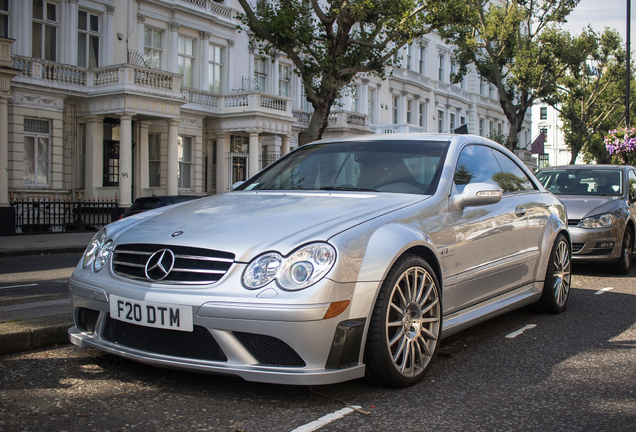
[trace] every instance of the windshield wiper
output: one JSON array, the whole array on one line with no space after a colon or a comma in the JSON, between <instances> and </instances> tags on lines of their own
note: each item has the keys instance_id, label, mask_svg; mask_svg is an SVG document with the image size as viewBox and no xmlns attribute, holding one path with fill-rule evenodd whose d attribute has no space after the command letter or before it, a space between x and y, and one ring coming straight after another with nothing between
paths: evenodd
<instances>
[{"instance_id":1,"label":"windshield wiper","mask_svg":"<svg viewBox=\"0 0 636 432\"><path fill-rule=\"evenodd\" d=\"M365 191L378 192L377 190L373 189L362 188L358 188L350 186L327 186L325 187L321 187L320 190L344 191Z\"/></svg>"}]
</instances>

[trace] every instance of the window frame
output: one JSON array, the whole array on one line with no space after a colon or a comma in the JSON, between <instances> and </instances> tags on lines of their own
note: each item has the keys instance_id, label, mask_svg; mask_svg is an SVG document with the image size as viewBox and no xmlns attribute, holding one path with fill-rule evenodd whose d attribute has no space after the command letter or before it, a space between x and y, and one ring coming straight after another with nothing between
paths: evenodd
<instances>
[{"instance_id":1,"label":"window frame","mask_svg":"<svg viewBox=\"0 0 636 432\"><path fill-rule=\"evenodd\" d=\"M26 181L23 169L23 186L31 188L46 188L50 187L51 177L50 179L51 167L51 120L47 120L30 118L24 118L24 138L33 138L33 159L29 158L28 160L33 160L33 177L34 181L31 183ZM38 149L38 145L41 139L46 139L46 154L47 162L46 183L39 183L38 178L40 175L40 159ZM48 132L36 131L27 131L27 121L42 122L42 124L46 123ZM26 169L26 151L23 151L23 162Z\"/></svg>"},{"instance_id":2,"label":"window frame","mask_svg":"<svg viewBox=\"0 0 636 432\"><path fill-rule=\"evenodd\" d=\"M254 80L258 87L258 90L264 92L267 81L267 76L265 62L265 58L256 56L254 58Z\"/></svg>"},{"instance_id":3,"label":"window frame","mask_svg":"<svg viewBox=\"0 0 636 432\"><path fill-rule=\"evenodd\" d=\"M194 141L192 136L185 136L179 135L177 144L178 154L178 189L183 189L192 190L192 178L193 156L193 147ZM186 139L189 141L189 160L185 160L184 143ZM185 176L182 175L185 166L188 166L188 172L187 185L184 185Z\"/></svg>"},{"instance_id":4,"label":"window frame","mask_svg":"<svg viewBox=\"0 0 636 432\"><path fill-rule=\"evenodd\" d=\"M78 12L78 50L77 65L86 68L95 68L100 66L101 42L101 31L100 33L102 17L87 10L79 9ZM92 45L91 38L97 38L97 51L95 54L95 64L91 66L91 57L90 53ZM84 64L80 64L80 43L81 37L86 37L84 48ZM86 13L86 29L80 29L80 13ZM91 16L96 17L98 26L96 31L91 30Z\"/></svg>"},{"instance_id":5,"label":"window frame","mask_svg":"<svg viewBox=\"0 0 636 432\"><path fill-rule=\"evenodd\" d=\"M157 70L161 70L162 66L163 58L163 31L155 28L146 26L144 29L144 57L147 63L147 67L153 69ZM146 37L148 31L150 34L150 45L146 45ZM157 48L154 44L155 40L159 40L159 45ZM158 55L158 64L154 61L155 57L155 54ZM154 37L157 36L157 39ZM147 53L150 52L150 55Z\"/></svg>"},{"instance_id":6,"label":"window frame","mask_svg":"<svg viewBox=\"0 0 636 432\"><path fill-rule=\"evenodd\" d=\"M58 62L59 46L59 41L58 34L59 24L60 4L58 3L46 0L32 0L33 2L37 1L41 1L42 5L42 18L36 18L34 14L36 10L32 9L32 27L31 31L32 43L32 57L53 62ZM53 50L54 50L54 58L48 58L50 52L47 52L47 42L50 36L46 31L50 28L54 29L55 38ZM36 26L40 26L40 40L38 44L39 57L35 49L36 46L36 39L35 30ZM48 18L49 10L49 6L55 7L55 19L53 20Z\"/></svg>"},{"instance_id":7,"label":"window frame","mask_svg":"<svg viewBox=\"0 0 636 432\"><path fill-rule=\"evenodd\" d=\"M194 88L195 84L194 81L195 77L194 73L195 69L195 39L183 35L179 35L177 45L177 63L178 73L181 73L180 84L181 88ZM188 75L186 77L187 71L186 66L189 60L190 64L190 70ZM188 43L191 47L191 53L188 55Z\"/></svg>"},{"instance_id":8,"label":"window frame","mask_svg":"<svg viewBox=\"0 0 636 432\"><path fill-rule=\"evenodd\" d=\"M224 47L211 43L208 46L209 53L208 70L208 90L215 93L223 93L223 58L225 50ZM216 55L218 49L218 59ZM218 71L218 80L217 77L217 69Z\"/></svg>"},{"instance_id":9,"label":"window frame","mask_svg":"<svg viewBox=\"0 0 636 432\"><path fill-rule=\"evenodd\" d=\"M540 107L540 120L547 120L547 107Z\"/></svg>"},{"instance_id":10,"label":"window frame","mask_svg":"<svg viewBox=\"0 0 636 432\"><path fill-rule=\"evenodd\" d=\"M0 9L0 18L3 22L4 30L6 31L0 31L0 37L8 38L11 33L10 29L11 17L11 0L5 0L7 3L6 11L5 9Z\"/></svg>"},{"instance_id":11,"label":"window frame","mask_svg":"<svg viewBox=\"0 0 636 432\"><path fill-rule=\"evenodd\" d=\"M157 188L161 187L161 138L160 134L156 133L148 133L148 186L151 188ZM153 182L153 166L157 168L158 174L157 183ZM156 155L158 159L152 159L153 153L152 146L156 146Z\"/></svg>"},{"instance_id":12,"label":"window frame","mask_svg":"<svg viewBox=\"0 0 636 432\"><path fill-rule=\"evenodd\" d=\"M279 82L278 95L285 97L291 97L290 93L291 71L291 66L287 64L283 63L279 63L278 67L279 71Z\"/></svg>"}]
</instances>

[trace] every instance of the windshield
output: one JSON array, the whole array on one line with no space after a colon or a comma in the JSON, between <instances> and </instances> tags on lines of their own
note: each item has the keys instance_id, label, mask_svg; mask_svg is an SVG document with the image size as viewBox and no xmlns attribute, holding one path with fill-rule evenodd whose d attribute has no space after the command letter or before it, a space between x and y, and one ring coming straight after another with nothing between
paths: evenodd
<instances>
[{"instance_id":1,"label":"windshield","mask_svg":"<svg viewBox=\"0 0 636 432\"><path fill-rule=\"evenodd\" d=\"M442 164L442 159L447 143L414 141L360 141L339 143L309 145L298 149L241 185L237 190L328 190L389 192L419 194L434 194Z\"/></svg>"},{"instance_id":2,"label":"windshield","mask_svg":"<svg viewBox=\"0 0 636 432\"><path fill-rule=\"evenodd\" d=\"M558 195L582 195L619 196L623 194L622 187L622 171L606 169L592 169L586 168L584 169L543 170L537 173L536 177L548 191Z\"/></svg>"}]
</instances>

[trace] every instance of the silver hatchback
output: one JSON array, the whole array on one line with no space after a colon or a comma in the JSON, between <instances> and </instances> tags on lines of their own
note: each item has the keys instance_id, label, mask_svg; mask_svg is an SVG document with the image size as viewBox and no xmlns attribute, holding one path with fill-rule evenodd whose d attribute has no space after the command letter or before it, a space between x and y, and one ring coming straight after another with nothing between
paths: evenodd
<instances>
[{"instance_id":1,"label":"silver hatchback","mask_svg":"<svg viewBox=\"0 0 636 432\"><path fill-rule=\"evenodd\" d=\"M303 385L328 384L365 376L380 384L398 387L411 385L423 378L443 338L489 318L523 306L550 313L563 312L570 293L571 249L564 206L538 182L529 170L507 149L481 137L464 135L391 134L322 141L300 147L228 193L153 210L112 223L96 234L70 279L75 325L69 330L70 340L78 346L95 348L152 365L204 372L236 375L252 381Z\"/></svg>"},{"instance_id":2,"label":"silver hatchback","mask_svg":"<svg viewBox=\"0 0 636 432\"><path fill-rule=\"evenodd\" d=\"M573 260L581 262L601 262L611 264L611 269L618 274L627 274L632 264L634 245L634 235L636 223L636 169L631 166L607 165L571 165L546 168L538 172L536 176L546 189L554 194L565 204L568 215L569 230L571 234L573 246Z\"/></svg>"}]
</instances>

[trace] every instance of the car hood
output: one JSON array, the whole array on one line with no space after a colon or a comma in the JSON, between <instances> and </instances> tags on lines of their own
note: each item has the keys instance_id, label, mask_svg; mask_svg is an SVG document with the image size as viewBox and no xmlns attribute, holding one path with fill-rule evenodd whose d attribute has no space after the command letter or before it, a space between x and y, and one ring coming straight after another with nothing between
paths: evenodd
<instances>
[{"instance_id":1,"label":"car hood","mask_svg":"<svg viewBox=\"0 0 636 432\"><path fill-rule=\"evenodd\" d=\"M121 221L132 220L111 235L116 244L145 243L199 247L234 253L238 262L247 262L265 251L275 251L286 255L305 243L315 241L325 241L336 234L356 225L381 215L422 201L429 196L386 193L364 193L304 191L294 192L251 192L241 191L229 193L150 211ZM112 228L116 230L119 226L115 223ZM173 237L178 231L183 233Z\"/></svg>"},{"instance_id":2,"label":"car hood","mask_svg":"<svg viewBox=\"0 0 636 432\"><path fill-rule=\"evenodd\" d=\"M568 219L583 219L584 217L591 216L613 211L616 207L621 198L622 197L610 196L586 196L564 195L559 195L558 199L566 206Z\"/></svg>"}]
</instances>

